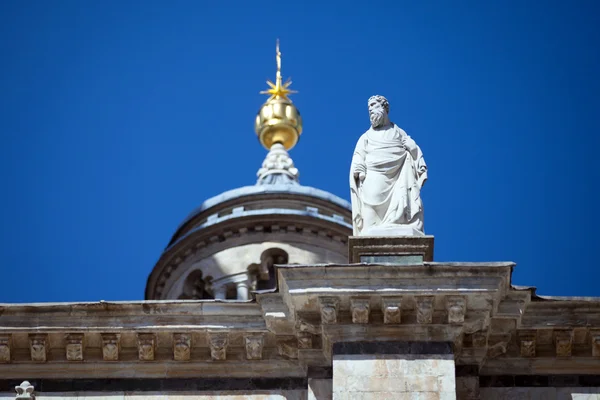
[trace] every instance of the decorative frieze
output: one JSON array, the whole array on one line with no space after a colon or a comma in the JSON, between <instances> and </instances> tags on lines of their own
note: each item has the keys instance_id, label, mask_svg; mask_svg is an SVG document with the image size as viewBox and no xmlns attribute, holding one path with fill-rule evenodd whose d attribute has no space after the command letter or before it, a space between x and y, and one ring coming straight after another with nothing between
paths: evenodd
<instances>
[{"instance_id":1,"label":"decorative frieze","mask_svg":"<svg viewBox=\"0 0 600 400\"><path fill-rule=\"evenodd\" d=\"M48 349L47 336L46 334L34 334L29 336L30 348L30 352L31 360L37 362L46 362Z\"/></svg>"},{"instance_id":2,"label":"decorative frieze","mask_svg":"<svg viewBox=\"0 0 600 400\"><path fill-rule=\"evenodd\" d=\"M556 350L556 357L570 357L572 354L572 348L573 334L572 330L554 330L554 338Z\"/></svg>"},{"instance_id":3,"label":"decorative frieze","mask_svg":"<svg viewBox=\"0 0 600 400\"><path fill-rule=\"evenodd\" d=\"M222 361L226 360L226 352L229 341L228 332L210 332L208 334L212 360L218 361Z\"/></svg>"},{"instance_id":4,"label":"decorative frieze","mask_svg":"<svg viewBox=\"0 0 600 400\"><path fill-rule=\"evenodd\" d=\"M258 360L262 359L262 354L264 343L264 338L262 334L251 334L253 335L248 335L244 337L245 346L246 352L246 358L249 360Z\"/></svg>"},{"instance_id":5,"label":"decorative frieze","mask_svg":"<svg viewBox=\"0 0 600 400\"><path fill-rule=\"evenodd\" d=\"M402 297L382 297L382 311L384 319L384 324L401 324L401 313Z\"/></svg>"},{"instance_id":6,"label":"decorative frieze","mask_svg":"<svg viewBox=\"0 0 600 400\"><path fill-rule=\"evenodd\" d=\"M351 298L351 306L352 322L356 324L368 324L369 320L369 314L370 308L369 299L365 298Z\"/></svg>"},{"instance_id":7,"label":"decorative frieze","mask_svg":"<svg viewBox=\"0 0 600 400\"><path fill-rule=\"evenodd\" d=\"M312 334L308 332L299 332L297 336L298 344L298 348L301 349L311 349L312 347Z\"/></svg>"},{"instance_id":8,"label":"decorative frieze","mask_svg":"<svg viewBox=\"0 0 600 400\"><path fill-rule=\"evenodd\" d=\"M433 310L434 296L417 296L415 299L416 305L417 324L431 324L433 317Z\"/></svg>"},{"instance_id":9,"label":"decorative frieze","mask_svg":"<svg viewBox=\"0 0 600 400\"><path fill-rule=\"evenodd\" d=\"M11 360L11 336L9 335L3 335L1 336L0 337L0 363L9 363Z\"/></svg>"},{"instance_id":10,"label":"decorative frieze","mask_svg":"<svg viewBox=\"0 0 600 400\"><path fill-rule=\"evenodd\" d=\"M35 399L34 392L34 386L33 386L27 381L23 381L19 386L15 386L15 390L17 394L15 399Z\"/></svg>"},{"instance_id":11,"label":"decorative frieze","mask_svg":"<svg viewBox=\"0 0 600 400\"><path fill-rule=\"evenodd\" d=\"M140 361L153 361L155 357L156 339L155 335L150 333L140 333L137 335L138 353L138 357Z\"/></svg>"},{"instance_id":12,"label":"decorative frieze","mask_svg":"<svg viewBox=\"0 0 600 400\"><path fill-rule=\"evenodd\" d=\"M523 357L536 357L536 331L520 331L518 334L519 343L520 347L520 355Z\"/></svg>"},{"instance_id":13,"label":"decorative frieze","mask_svg":"<svg viewBox=\"0 0 600 400\"><path fill-rule=\"evenodd\" d=\"M80 333L76 334L66 334L66 359L69 361L83 361L83 345L84 335Z\"/></svg>"},{"instance_id":14,"label":"decorative frieze","mask_svg":"<svg viewBox=\"0 0 600 400\"><path fill-rule=\"evenodd\" d=\"M321 321L323 325L330 324L336 324L338 319L338 310L339 302L338 298L332 297L320 297L319 300L321 315Z\"/></svg>"},{"instance_id":15,"label":"decorative frieze","mask_svg":"<svg viewBox=\"0 0 600 400\"><path fill-rule=\"evenodd\" d=\"M448 296L446 299L446 307L448 314L448 324L461 324L464 322L466 311L466 299L462 296Z\"/></svg>"},{"instance_id":16,"label":"decorative frieze","mask_svg":"<svg viewBox=\"0 0 600 400\"><path fill-rule=\"evenodd\" d=\"M120 335L116 334L102 334L102 353L104 361L119 361L119 345Z\"/></svg>"},{"instance_id":17,"label":"decorative frieze","mask_svg":"<svg viewBox=\"0 0 600 400\"><path fill-rule=\"evenodd\" d=\"M186 361L190 360L191 354L191 334L175 333L173 336L173 357L175 361Z\"/></svg>"}]
</instances>

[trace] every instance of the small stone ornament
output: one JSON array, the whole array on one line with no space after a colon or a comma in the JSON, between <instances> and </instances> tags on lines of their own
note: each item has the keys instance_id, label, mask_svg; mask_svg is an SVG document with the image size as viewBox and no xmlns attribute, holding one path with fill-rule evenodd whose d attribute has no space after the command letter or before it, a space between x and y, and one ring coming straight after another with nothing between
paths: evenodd
<instances>
[{"instance_id":1,"label":"small stone ornament","mask_svg":"<svg viewBox=\"0 0 600 400\"><path fill-rule=\"evenodd\" d=\"M17 394L15 399L35 399L34 390L34 386L33 386L27 381L23 381L19 386L15 386L15 390Z\"/></svg>"}]
</instances>

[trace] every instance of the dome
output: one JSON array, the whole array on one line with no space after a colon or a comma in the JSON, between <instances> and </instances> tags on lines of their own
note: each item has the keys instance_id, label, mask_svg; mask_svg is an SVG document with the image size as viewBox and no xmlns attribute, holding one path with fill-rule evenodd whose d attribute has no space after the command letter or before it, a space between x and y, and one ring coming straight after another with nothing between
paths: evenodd
<instances>
[{"instance_id":1,"label":"dome","mask_svg":"<svg viewBox=\"0 0 600 400\"><path fill-rule=\"evenodd\" d=\"M347 263L347 238L352 232L350 203L326 191L297 184L268 184L244 187L228 191L207 200L181 223L157 262L148 280L145 299L208 299L213 298L243 300L249 299L253 290L269 289L274 287L273 264Z\"/></svg>"},{"instance_id":2,"label":"dome","mask_svg":"<svg viewBox=\"0 0 600 400\"><path fill-rule=\"evenodd\" d=\"M258 178L255 185L230 190L207 200L180 224L149 276L144 297L149 300L190 299L250 300L254 291L274 289L276 285L275 264L347 263L347 241L352 232L351 203L325 191L301 185L298 180L299 173L287 151L295 145L302 130L300 119L284 118L277 114L263 112L283 102L296 116L299 112L288 98L290 82L283 84L281 76L281 54L277 46L277 79L265 93L271 96L261 108L265 118L258 120L256 130L261 143L270 150L257 174Z\"/></svg>"}]
</instances>

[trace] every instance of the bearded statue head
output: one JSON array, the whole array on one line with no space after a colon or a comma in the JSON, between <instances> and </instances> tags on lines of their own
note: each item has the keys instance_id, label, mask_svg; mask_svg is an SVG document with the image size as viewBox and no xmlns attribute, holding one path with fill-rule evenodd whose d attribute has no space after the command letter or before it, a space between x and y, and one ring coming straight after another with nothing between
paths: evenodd
<instances>
[{"instance_id":1,"label":"bearded statue head","mask_svg":"<svg viewBox=\"0 0 600 400\"><path fill-rule=\"evenodd\" d=\"M388 122L389 107L389 103L387 99L383 96L379 95L375 95L370 97L368 101L369 115L372 127L375 128L382 126Z\"/></svg>"}]
</instances>

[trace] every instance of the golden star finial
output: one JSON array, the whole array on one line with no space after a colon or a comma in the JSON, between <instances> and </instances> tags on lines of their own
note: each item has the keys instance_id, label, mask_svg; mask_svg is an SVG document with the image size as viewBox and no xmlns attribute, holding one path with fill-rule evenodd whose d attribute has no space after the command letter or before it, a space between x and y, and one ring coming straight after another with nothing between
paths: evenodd
<instances>
[{"instance_id":1,"label":"golden star finial","mask_svg":"<svg viewBox=\"0 0 600 400\"><path fill-rule=\"evenodd\" d=\"M279 40L277 40L276 47L276 59L277 65L276 82L274 83L267 79L267 84L271 87L268 89L259 93L264 94L270 95L270 98L266 101L270 101L274 99L285 99L283 100L291 101L286 95L296 93L298 92L288 89L292 82L289 78L285 83L282 83L281 68L281 53L279 47Z\"/></svg>"}]
</instances>

